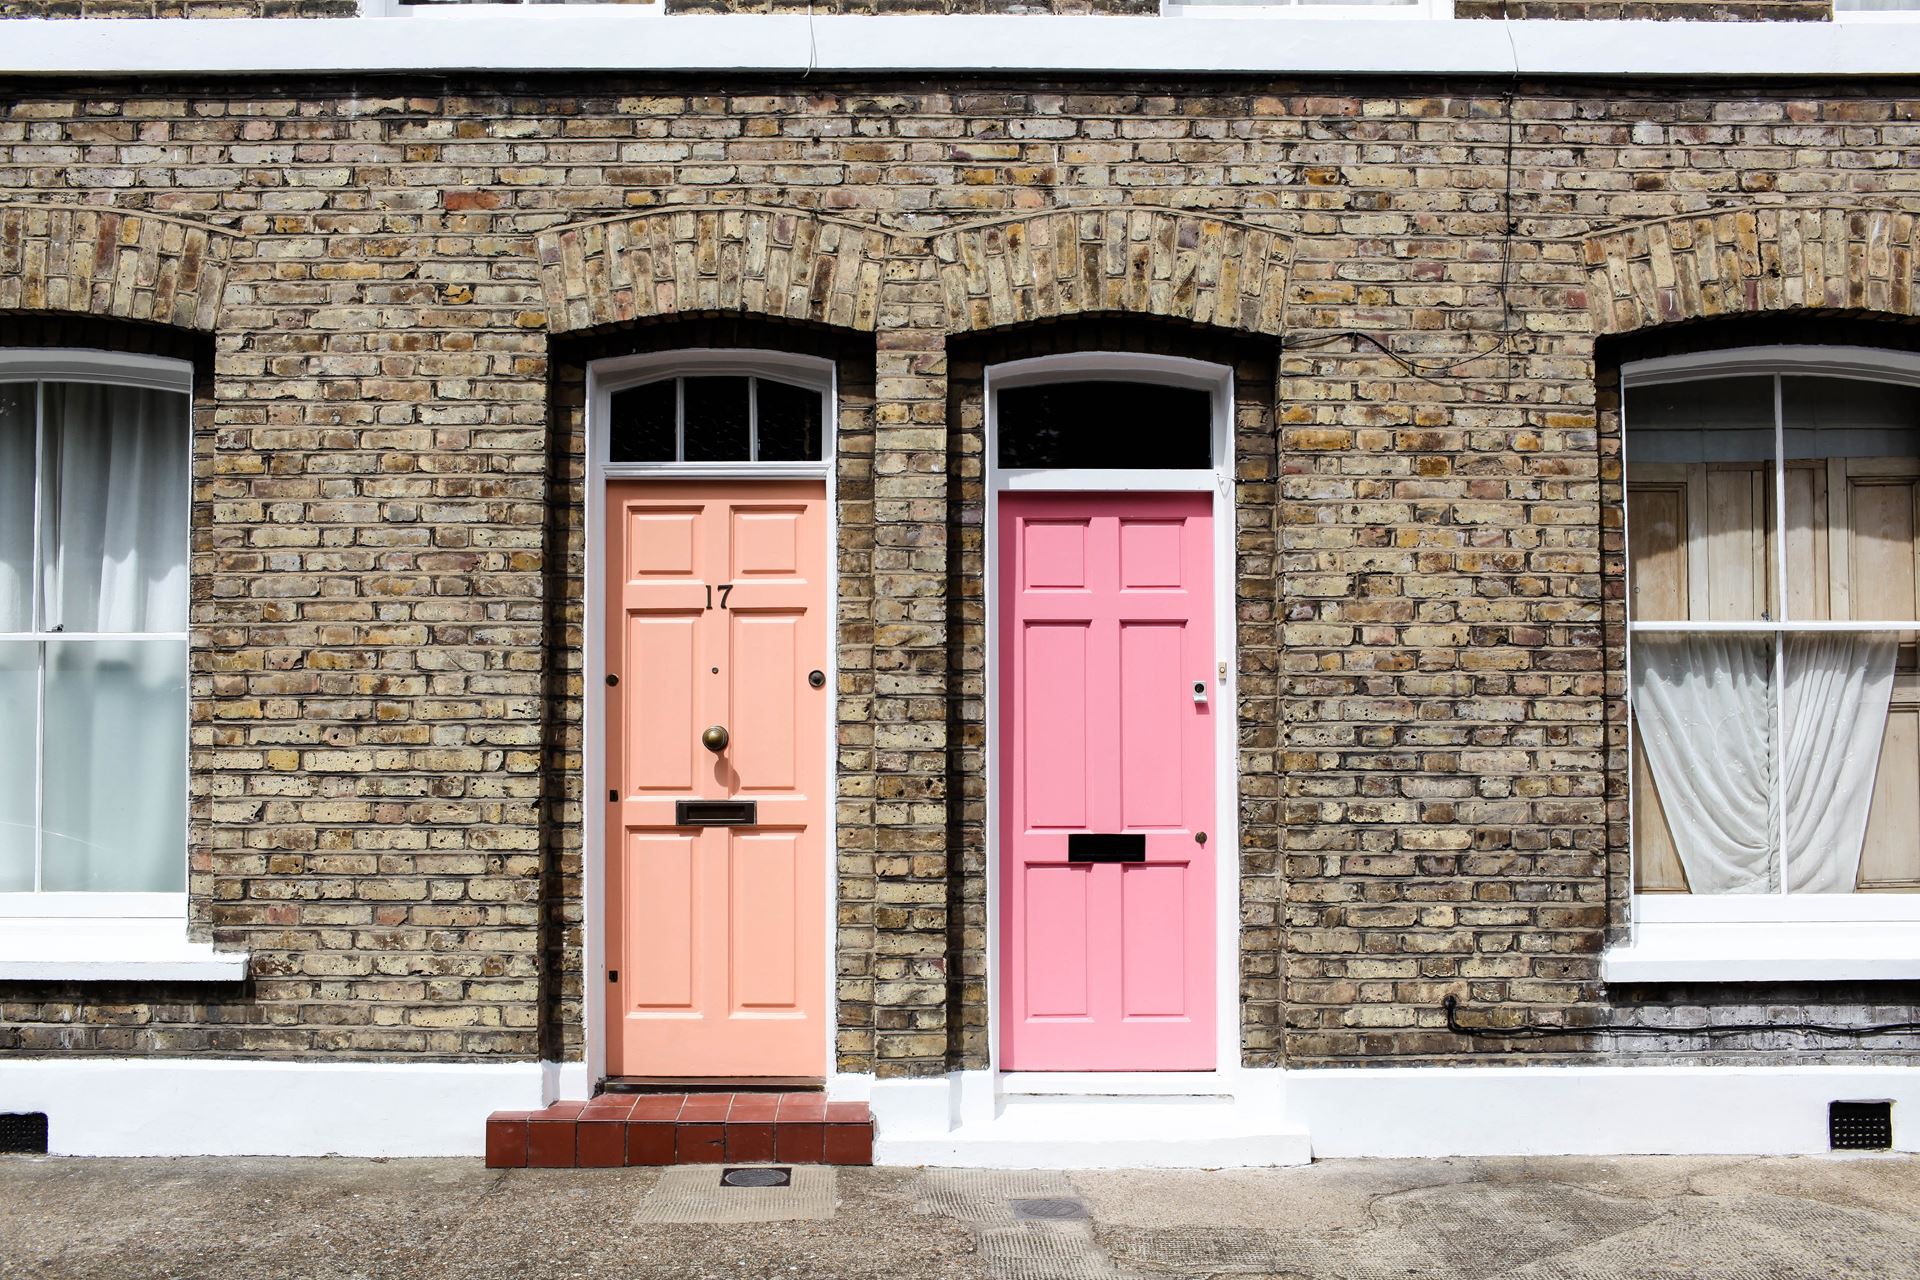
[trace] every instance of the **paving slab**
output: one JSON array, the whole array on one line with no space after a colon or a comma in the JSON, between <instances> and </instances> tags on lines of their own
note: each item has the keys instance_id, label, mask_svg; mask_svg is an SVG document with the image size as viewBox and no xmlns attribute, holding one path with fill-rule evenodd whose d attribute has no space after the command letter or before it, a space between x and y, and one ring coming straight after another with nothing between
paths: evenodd
<instances>
[{"instance_id":1,"label":"paving slab","mask_svg":"<svg viewBox=\"0 0 1920 1280\"><path fill-rule=\"evenodd\" d=\"M783 1198L769 1189L717 1190L718 1169L485 1170L477 1160L221 1159L124 1160L0 1156L0 1276L73 1280L190 1276L302 1280L642 1278L924 1280L1678 1280L1920 1280L1920 1158L1701 1158L1336 1161L1282 1170L1101 1172L825 1169ZM1079 1202L1087 1217L1031 1217L1033 1201ZM824 1215L775 1221L645 1221L686 1216L766 1218L776 1212Z\"/></svg>"}]
</instances>

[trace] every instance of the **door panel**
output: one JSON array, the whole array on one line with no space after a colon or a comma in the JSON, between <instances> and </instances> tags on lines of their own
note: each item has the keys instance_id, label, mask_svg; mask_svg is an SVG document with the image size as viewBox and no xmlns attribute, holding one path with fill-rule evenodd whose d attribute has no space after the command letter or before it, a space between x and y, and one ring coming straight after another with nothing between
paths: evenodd
<instances>
[{"instance_id":1,"label":"door panel","mask_svg":"<svg viewBox=\"0 0 1920 1280\"><path fill-rule=\"evenodd\" d=\"M696 990L698 898L696 841L688 835L665 832L631 832L627 836L625 865L633 891L628 898L626 916L629 957L622 972L631 973L629 997L636 1007L660 1011L692 1009Z\"/></svg>"},{"instance_id":2,"label":"door panel","mask_svg":"<svg viewBox=\"0 0 1920 1280\"><path fill-rule=\"evenodd\" d=\"M824 486L818 482L613 481L608 485L607 600L608 672L619 681L607 688L608 970L609 1073L619 1075L819 1076L826 1071L826 738L829 692L811 687L807 673L826 664L827 575ZM757 820L749 826L678 826L677 803L684 800L752 801ZM709 725L726 726L731 740L717 755L700 742Z\"/></svg>"},{"instance_id":3,"label":"door panel","mask_svg":"<svg viewBox=\"0 0 1920 1280\"><path fill-rule=\"evenodd\" d=\"M1002 971L1001 1066L1011 1070L1206 1070L1215 1066L1214 848L1198 839L1215 821L1214 666L1211 501L1210 494L1008 494L999 502L1000 822ZM1074 862L1069 847L1074 834L1140 835L1142 861ZM1204 685L1207 701L1195 702L1194 682Z\"/></svg>"},{"instance_id":4,"label":"door panel","mask_svg":"<svg viewBox=\"0 0 1920 1280\"><path fill-rule=\"evenodd\" d=\"M1181 934L1187 910L1186 896L1190 885L1190 867L1180 864L1122 866L1121 870L1122 920L1122 1010L1126 1017L1183 1017L1188 1011L1185 955L1183 949L1165 947L1164 940Z\"/></svg>"}]
</instances>

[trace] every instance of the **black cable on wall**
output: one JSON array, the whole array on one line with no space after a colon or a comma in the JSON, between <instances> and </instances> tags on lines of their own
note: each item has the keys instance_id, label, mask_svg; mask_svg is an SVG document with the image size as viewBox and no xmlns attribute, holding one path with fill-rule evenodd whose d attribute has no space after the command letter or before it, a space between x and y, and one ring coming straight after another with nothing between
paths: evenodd
<instances>
[{"instance_id":1,"label":"black cable on wall","mask_svg":"<svg viewBox=\"0 0 1920 1280\"><path fill-rule=\"evenodd\" d=\"M1564 1026L1524 1023L1511 1026L1471 1025L1460 1021L1458 997L1449 994L1442 1000L1448 1030L1455 1034L1493 1040L1528 1040L1599 1034L1662 1036L1769 1032L1794 1032L1856 1039L1889 1034L1920 1033L1920 1022L1848 1025L1801 1022L1725 1023L1693 1027L1668 1027L1604 1022Z\"/></svg>"}]
</instances>

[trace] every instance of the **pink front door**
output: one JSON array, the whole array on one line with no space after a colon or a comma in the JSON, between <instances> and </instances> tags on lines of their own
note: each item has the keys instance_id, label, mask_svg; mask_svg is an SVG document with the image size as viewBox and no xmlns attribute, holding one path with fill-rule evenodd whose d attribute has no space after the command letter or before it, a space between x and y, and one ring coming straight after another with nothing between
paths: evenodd
<instances>
[{"instance_id":1,"label":"pink front door","mask_svg":"<svg viewBox=\"0 0 1920 1280\"><path fill-rule=\"evenodd\" d=\"M607 488L607 705L608 1072L634 1076L821 1076L826 1064L826 879L827 555L824 488L820 481L670 481L613 481ZM702 733L717 725L728 737L718 752L703 744Z\"/></svg>"},{"instance_id":2,"label":"pink front door","mask_svg":"<svg viewBox=\"0 0 1920 1280\"><path fill-rule=\"evenodd\" d=\"M1215 720L1218 692L1213 642L1211 498L1207 493L1006 493L999 504L1000 650L1001 1067L1010 1070L1207 1070L1215 1066Z\"/></svg>"}]
</instances>

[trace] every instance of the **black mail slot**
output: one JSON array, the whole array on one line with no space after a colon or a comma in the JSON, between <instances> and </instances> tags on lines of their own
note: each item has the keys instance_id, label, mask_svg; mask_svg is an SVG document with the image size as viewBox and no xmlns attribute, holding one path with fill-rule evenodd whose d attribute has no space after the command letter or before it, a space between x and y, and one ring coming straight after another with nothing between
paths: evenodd
<instances>
[{"instance_id":1,"label":"black mail slot","mask_svg":"<svg viewBox=\"0 0 1920 1280\"><path fill-rule=\"evenodd\" d=\"M757 821L757 804L751 801L683 801L676 801L676 826L714 826L751 825Z\"/></svg>"},{"instance_id":2,"label":"black mail slot","mask_svg":"<svg viewBox=\"0 0 1920 1280\"><path fill-rule=\"evenodd\" d=\"M1104 863L1141 862L1145 859L1144 834L1134 833L1069 833L1068 838L1068 861L1073 862L1095 862Z\"/></svg>"}]
</instances>

